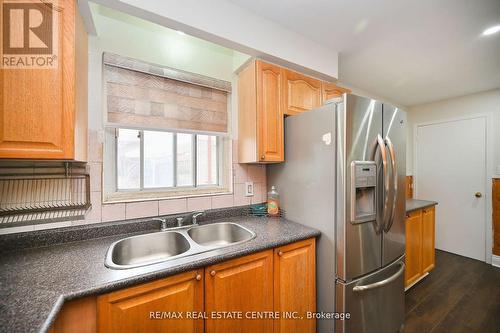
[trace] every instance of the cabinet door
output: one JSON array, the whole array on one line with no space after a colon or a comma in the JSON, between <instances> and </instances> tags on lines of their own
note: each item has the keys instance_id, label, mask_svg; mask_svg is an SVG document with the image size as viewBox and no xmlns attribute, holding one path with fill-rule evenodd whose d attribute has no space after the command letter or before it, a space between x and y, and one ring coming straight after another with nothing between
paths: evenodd
<instances>
[{"instance_id":1,"label":"cabinet door","mask_svg":"<svg viewBox=\"0 0 500 333\"><path fill-rule=\"evenodd\" d=\"M284 70L283 81L283 91L284 113L287 115L293 115L318 107L322 105L322 85L321 81L303 75L289 70Z\"/></svg>"},{"instance_id":2,"label":"cabinet door","mask_svg":"<svg viewBox=\"0 0 500 333\"><path fill-rule=\"evenodd\" d=\"M336 97L341 97L343 93L348 93L351 91L348 89L346 89L338 86L332 83L324 82L322 84L322 100L323 102Z\"/></svg>"},{"instance_id":3,"label":"cabinet door","mask_svg":"<svg viewBox=\"0 0 500 333\"><path fill-rule=\"evenodd\" d=\"M422 213L420 210L411 213L407 215L406 224L406 246L405 255L406 253L405 262L406 267L405 270L405 287L410 285L419 279L422 273Z\"/></svg>"},{"instance_id":4,"label":"cabinet door","mask_svg":"<svg viewBox=\"0 0 500 333\"><path fill-rule=\"evenodd\" d=\"M65 159L72 159L74 155L75 81L75 1L58 1L59 9L51 11L54 20L57 43L56 58L57 64L55 68L41 69L0 69L0 101L1 105L0 122L0 158Z\"/></svg>"},{"instance_id":5,"label":"cabinet door","mask_svg":"<svg viewBox=\"0 0 500 333\"><path fill-rule=\"evenodd\" d=\"M50 328L49 333L97 333L97 315L96 296L89 296L89 297L73 300L64 304L56 319Z\"/></svg>"},{"instance_id":6,"label":"cabinet door","mask_svg":"<svg viewBox=\"0 0 500 333\"><path fill-rule=\"evenodd\" d=\"M114 292L98 297L98 324L99 332L113 333L136 332L174 332L178 333L191 332L203 332L203 319L187 318L187 312L203 312L203 270L197 270L181 274L142 285ZM158 318L155 314L156 312L171 313L181 313L184 317L175 319Z\"/></svg>"},{"instance_id":7,"label":"cabinet door","mask_svg":"<svg viewBox=\"0 0 500 333\"><path fill-rule=\"evenodd\" d=\"M257 143L258 147L259 161L264 162L279 162L284 160L284 134L283 130L284 116L282 110L281 95L282 73L282 69L276 66L258 61L256 62L257 92L256 98L257 100L257 126L258 136Z\"/></svg>"},{"instance_id":8,"label":"cabinet door","mask_svg":"<svg viewBox=\"0 0 500 333\"><path fill-rule=\"evenodd\" d=\"M435 207L423 209L422 220L422 269L423 273L428 272L434 268L435 264Z\"/></svg>"},{"instance_id":9,"label":"cabinet door","mask_svg":"<svg viewBox=\"0 0 500 333\"><path fill-rule=\"evenodd\" d=\"M315 265L315 239L311 239L274 249L274 311L281 313L279 314L297 312L297 316L306 318L307 312L316 312L316 306ZM302 333L308 332L312 333L316 331L316 322L312 319L306 319L298 320L281 316L279 320L275 320L274 327L274 332L293 333L293 332Z\"/></svg>"},{"instance_id":10,"label":"cabinet door","mask_svg":"<svg viewBox=\"0 0 500 333\"><path fill-rule=\"evenodd\" d=\"M206 322L206 333L223 332L250 332L273 332L273 324L272 319L250 319L245 317L253 312L273 311L273 252L270 250L207 267L205 271L206 286L205 301L208 318ZM235 318L217 319L210 316L213 312L221 314L230 312L237 316L241 314L242 318Z\"/></svg>"}]
</instances>

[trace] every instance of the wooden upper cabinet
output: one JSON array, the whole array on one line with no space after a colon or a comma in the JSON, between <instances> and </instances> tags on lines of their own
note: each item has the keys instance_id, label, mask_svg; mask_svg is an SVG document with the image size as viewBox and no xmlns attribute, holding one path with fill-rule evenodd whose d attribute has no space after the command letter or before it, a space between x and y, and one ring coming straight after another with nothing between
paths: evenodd
<instances>
[{"instance_id":1,"label":"wooden upper cabinet","mask_svg":"<svg viewBox=\"0 0 500 333\"><path fill-rule=\"evenodd\" d=\"M318 107L322 105L322 82L304 75L285 69L284 68L283 83L283 92L284 114L289 115L294 115L304 111L310 110Z\"/></svg>"},{"instance_id":2,"label":"wooden upper cabinet","mask_svg":"<svg viewBox=\"0 0 500 333\"><path fill-rule=\"evenodd\" d=\"M306 319L307 312L316 312L316 292L315 273L316 269L315 258L315 239L310 239L274 249L274 311L281 313L290 312L288 313L297 312L298 317L303 317L304 319L289 319L281 317L274 322L274 332L277 333L312 333L316 332L316 323L314 319Z\"/></svg>"},{"instance_id":3,"label":"wooden upper cabinet","mask_svg":"<svg viewBox=\"0 0 500 333\"><path fill-rule=\"evenodd\" d=\"M76 0L58 1L58 8L51 11L53 20L56 41L53 45L57 58L54 68L9 69L5 68L0 69L0 158L25 159L37 159L86 160L87 118L87 37L83 23L76 10Z\"/></svg>"},{"instance_id":4,"label":"wooden upper cabinet","mask_svg":"<svg viewBox=\"0 0 500 333\"><path fill-rule=\"evenodd\" d=\"M204 280L203 269L200 269L134 287L113 292L98 297L98 332L114 333L141 332L174 332L183 333L196 332L201 333L204 329L204 319L187 318L186 313L201 313L204 309ZM150 315L158 311L171 313L178 312L183 313L183 319L160 319Z\"/></svg>"},{"instance_id":5,"label":"wooden upper cabinet","mask_svg":"<svg viewBox=\"0 0 500 333\"><path fill-rule=\"evenodd\" d=\"M252 60L239 72L238 89L239 130L238 135L238 163L277 163L285 161L284 150L284 115L295 115L321 106L325 100L341 95L349 90L335 85L331 83L327 83L281 67L258 60Z\"/></svg>"},{"instance_id":6,"label":"wooden upper cabinet","mask_svg":"<svg viewBox=\"0 0 500 333\"><path fill-rule=\"evenodd\" d=\"M406 239L405 262L406 266L405 271L405 286L409 286L419 279L422 273L422 212L419 210L409 214L406 220Z\"/></svg>"},{"instance_id":7,"label":"wooden upper cabinet","mask_svg":"<svg viewBox=\"0 0 500 333\"><path fill-rule=\"evenodd\" d=\"M238 89L239 111L239 163L265 163L282 162L284 158L284 136L283 127L284 119L281 100L282 71L280 67L259 61L253 61L239 74Z\"/></svg>"},{"instance_id":8,"label":"wooden upper cabinet","mask_svg":"<svg viewBox=\"0 0 500 333\"><path fill-rule=\"evenodd\" d=\"M434 268L435 264L435 208L433 207L423 209L422 216L422 274L430 271Z\"/></svg>"},{"instance_id":9,"label":"wooden upper cabinet","mask_svg":"<svg viewBox=\"0 0 500 333\"><path fill-rule=\"evenodd\" d=\"M249 319L244 313L273 311L273 250L266 251L210 266L205 269L206 288L205 295L206 313L219 312L230 312L235 311L242 314L243 318L239 319L215 319L208 316L206 323L206 332L210 333L241 332L239 333L273 332L273 319Z\"/></svg>"},{"instance_id":10,"label":"wooden upper cabinet","mask_svg":"<svg viewBox=\"0 0 500 333\"><path fill-rule=\"evenodd\" d=\"M333 98L340 97L345 93L349 93L352 92L348 89L340 87L332 83L324 82L322 84L322 98L323 102L329 100Z\"/></svg>"}]
</instances>

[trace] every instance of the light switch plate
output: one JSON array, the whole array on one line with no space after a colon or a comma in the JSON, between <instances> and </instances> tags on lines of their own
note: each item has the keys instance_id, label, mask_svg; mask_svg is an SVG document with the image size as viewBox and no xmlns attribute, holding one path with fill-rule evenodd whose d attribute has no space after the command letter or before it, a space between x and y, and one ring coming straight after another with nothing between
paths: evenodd
<instances>
[{"instance_id":1,"label":"light switch plate","mask_svg":"<svg viewBox=\"0 0 500 333\"><path fill-rule=\"evenodd\" d=\"M252 182L245 182L245 196L253 196L254 194L254 183Z\"/></svg>"}]
</instances>

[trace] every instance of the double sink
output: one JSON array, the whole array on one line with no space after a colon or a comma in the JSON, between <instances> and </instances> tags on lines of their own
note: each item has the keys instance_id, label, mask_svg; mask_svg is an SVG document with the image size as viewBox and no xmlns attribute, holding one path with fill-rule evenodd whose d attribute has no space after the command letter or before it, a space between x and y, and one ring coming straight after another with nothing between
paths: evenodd
<instances>
[{"instance_id":1,"label":"double sink","mask_svg":"<svg viewBox=\"0 0 500 333\"><path fill-rule=\"evenodd\" d=\"M230 222L223 222L210 224L190 226L124 238L112 244L108 250L105 261L106 266L113 269L126 269L139 267L193 255L208 251L242 243L250 240L255 237L255 233L238 224Z\"/></svg>"}]
</instances>

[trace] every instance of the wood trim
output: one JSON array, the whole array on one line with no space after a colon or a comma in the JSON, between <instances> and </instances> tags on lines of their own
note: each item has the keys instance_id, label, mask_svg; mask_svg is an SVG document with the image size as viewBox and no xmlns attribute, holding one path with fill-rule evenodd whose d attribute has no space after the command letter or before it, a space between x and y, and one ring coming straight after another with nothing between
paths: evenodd
<instances>
[{"instance_id":1,"label":"wood trim","mask_svg":"<svg viewBox=\"0 0 500 333\"><path fill-rule=\"evenodd\" d=\"M97 299L94 295L89 297L73 300L64 304L56 319L48 332L52 333L97 333Z\"/></svg>"},{"instance_id":2,"label":"wood trim","mask_svg":"<svg viewBox=\"0 0 500 333\"><path fill-rule=\"evenodd\" d=\"M492 207L493 241L493 247L492 251L494 255L500 256L500 179L493 179L492 186Z\"/></svg>"},{"instance_id":3,"label":"wood trim","mask_svg":"<svg viewBox=\"0 0 500 333\"><path fill-rule=\"evenodd\" d=\"M406 175L406 198L408 199L412 199L413 197L413 177L412 175L408 175L407 177Z\"/></svg>"}]
</instances>

